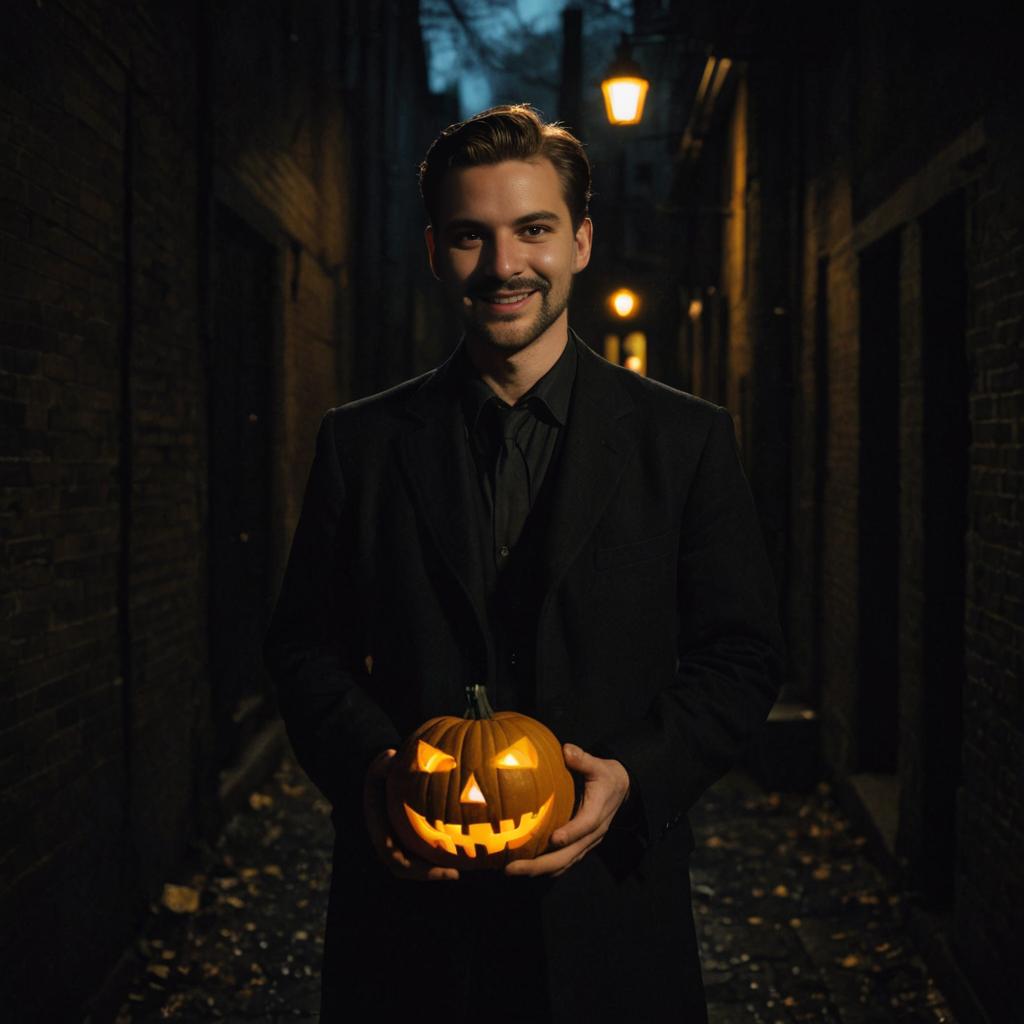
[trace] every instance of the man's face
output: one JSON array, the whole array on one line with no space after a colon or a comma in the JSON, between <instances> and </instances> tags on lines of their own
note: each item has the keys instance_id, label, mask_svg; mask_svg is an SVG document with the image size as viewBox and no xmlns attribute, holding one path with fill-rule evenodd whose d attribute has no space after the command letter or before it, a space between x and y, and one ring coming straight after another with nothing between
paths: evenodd
<instances>
[{"instance_id":1,"label":"man's face","mask_svg":"<svg viewBox=\"0 0 1024 1024\"><path fill-rule=\"evenodd\" d=\"M528 161L507 161L492 165L451 169L443 178L437 224L426 229L431 268L459 310L467 332L476 341L512 355L539 339L565 334L568 320L567 307L573 275L584 268L589 260L592 226L587 218L574 233L555 166L545 158Z\"/></svg>"}]
</instances>

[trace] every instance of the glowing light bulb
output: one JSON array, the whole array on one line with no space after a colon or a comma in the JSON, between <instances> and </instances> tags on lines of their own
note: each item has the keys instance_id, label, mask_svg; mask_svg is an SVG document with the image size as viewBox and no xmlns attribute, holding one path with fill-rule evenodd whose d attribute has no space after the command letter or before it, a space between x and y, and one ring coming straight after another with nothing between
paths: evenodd
<instances>
[{"instance_id":1,"label":"glowing light bulb","mask_svg":"<svg viewBox=\"0 0 1024 1024\"><path fill-rule=\"evenodd\" d=\"M611 296L611 304L613 309L618 316L622 318L626 318L632 315L636 310L638 303L638 299L635 293L627 289L619 289Z\"/></svg>"}]
</instances>

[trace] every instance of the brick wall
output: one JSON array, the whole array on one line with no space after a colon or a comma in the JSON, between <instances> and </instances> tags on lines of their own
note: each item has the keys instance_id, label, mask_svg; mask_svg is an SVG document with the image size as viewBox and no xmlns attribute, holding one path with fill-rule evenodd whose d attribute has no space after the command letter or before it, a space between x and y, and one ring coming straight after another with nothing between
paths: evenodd
<instances>
[{"instance_id":1,"label":"brick wall","mask_svg":"<svg viewBox=\"0 0 1024 1024\"><path fill-rule=\"evenodd\" d=\"M1024 142L1017 117L1021 95L1009 89L985 116L986 158L969 203L969 354L974 373L970 399L971 439L966 628L967 684L964 696L963 793L958 834L960 869L955 915L957 952L998 1018L1011 1019L1024 999L1017 958L1019 924L1024 915L1024 702L1020 683L1024 675L1024 439L1021 426L1024 409L1024 210L1019 184L1024 174Z\"/></svg>"},{"instance_id":2,"label":"brick wall","mask_svg":"<svg viewBox=\"0 0 1024 1024\"><path fill-rule=\"evenodd\" d=\"M1021 352L1024 135L1019 126L1021 84L994 4L962 6L923 21L872 0L819 10L801 6L782 36L763 24L751 35L750 58L717 136L725 155L715 156L729 213L723 225L722 283L730 306L729 405L740 414L744 452L760 507L772 491L773 413L788 414L765 388L780 380L770 360L780 338L769 314L782 305L779 266L789 267L794 312L786 340L792 345L788 501L783 602L794 691L817 703L825 763L841 779L869 771L884 730L871 728L875 705L864 667L871 655L870 560L884 530L893 529L896 704L891 709L899 759L886 783L899 819L893 851L910 885L941 915L960 963L995 1019L1007 1019L1022 998L1012 956L1024 899L1022 648L1022 359ZM877 308L862 275L882 242L893 246L893 379L869 379ZM892 413L896 427L891 520L884 524L865 510L876 466L864 462L877 417ZM946 305L943 289L958 293L966 325L956 338L926 312ZM956 436L958 393L965 403L965 434ZM749 373L751 412L738 386ZM788 226L777 223L792 195ZM763 522L771 539L774 512Z\"/></svg>"},{"instance_id":3,"label":"brick wall","mask_svg":"<svg viewBox=\"0 0 1024 1024\"><path fill-rule=\"evenodd\" d=\"M1021 97L990 71L996 60L982 10L972 29L979 35L952 45L946 25L930 25L918 36L862 3L857 39L802 58L804 169L801 324L797 341L794 452L789 630L792 664L802 690L818 694L826 761L841 776L857 771L866 757L858 727L860 700L857 587L866 537L860 536L858 458L863 429L858 386L860 350L858 258L873 242L892 233L899 237L899 769L899 824L895 852L907 871L907 884L950 906L949 934L958 959L996 1020L1021 999L1012 964L1013 921L1022 915L1024 834L1020 823L1024 781L1018 769L1023 742L1020 708L1022 524L1020 481L1022 204L1014 184L1022 171L1022 138L1011 113ZM970 410L965 546L967 571L959 815L953 840L957 859L949 893L934 895L928 865L949 840L939 834L930 795L948 753L935 750L934 666L929 670L928 606L946 598L929 591L928 519L943 514L928 506L927 470L947 456L929 450L927 363L939 342L924 333L922 225L938 204L961 192L968 229L966 353ZM924 47L939 56L926 66L905 57ZM950 97L936 118L934 96ZM947 451L950 474L956 453Z\"/></svg>"},{"instance_id":4,"label":"brick wall","mask_svg":"<svg viewBox=\"0 0 1024 1024\"><path fill-rule=\"evenodd\" d=\"M378 129L405 152L420 151L408 139L434 130L420 110L426 82L413 2L392 4L401 45L367 65L358 4L288 4L275 0L187 6L66 1L13 5L0 38L0 637L4 683L0 727L3 1001L25 1020L67 1019L101 983L184 850L210 816L228 751L215 727L220 682L210 672L210 555L222 538L212 537L209 417L224 397L209 391L218 337L218 263L228 222L271 272L265 304L271 352L268 612L297 517L320 414L357 393L353 380L363 268L352 256L359 138L352 112L356 90L389 90L392 98ZM416 347L406 339L381 357L395 373L412 374ZM401 280L414 280L412 252L390 238ZM416 329L429 336L433 315L424 313Z\"/></svg>"},{"instance_id":5,"label":"brick wall","mask_svg":"<svg viewBox=\"0 0 1024 1024\"><path fill-rule=\"evenodd\" d=\"M26 1010L64 1006L96 982L97 965L111 962L131 926L133 895L152 889L183 840L192 798L196 709L204 688L197 573L201 539L201 474L196 439L203 426L196 394L199 364L195 323L195 172L191 67L177 58L192 45L180 25L84 4L20 5L7 14L0 107L5 142L0 157L3 194L0 338L5 399L3 541L4 742L3 798L5 891L3 899L5 983L26 986L14 1003Z\"/></svg>"}]
</instances>

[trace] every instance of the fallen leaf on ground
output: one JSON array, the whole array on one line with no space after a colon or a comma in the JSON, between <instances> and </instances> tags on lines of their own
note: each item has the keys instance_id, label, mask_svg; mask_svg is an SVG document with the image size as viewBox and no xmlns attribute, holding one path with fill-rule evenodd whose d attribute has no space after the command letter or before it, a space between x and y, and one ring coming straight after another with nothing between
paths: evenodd
<instances>
[{"instance_id":1,"label":"fallen leaf on ground","mask_svg":"<svg viewBox=\"0 0 1024 1024\"><path fill-rule=\"evenodd\" d=\"M163 888L162 901L163 906L175 913L194 913L198 911L200 894L197 890L191 887L166 883Z\"/></svg>"}]
</instances>

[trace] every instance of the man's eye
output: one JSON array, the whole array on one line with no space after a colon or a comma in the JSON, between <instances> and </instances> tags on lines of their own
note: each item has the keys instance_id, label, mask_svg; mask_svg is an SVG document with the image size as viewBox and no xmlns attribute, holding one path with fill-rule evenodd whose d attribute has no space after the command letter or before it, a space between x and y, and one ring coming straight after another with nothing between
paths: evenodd
<instances>
[{"instance_id":1,"label":"man's eye","mask_svg":"<svg viewBox=\"0 0 1024 1024\"><path fill-rule=\"evenodd\" d=\"M454 237L455 244L460 245L470 244L478 241L480 237L477 232L467 231L462 232L458 232Z\"/></svg>"},{"instance_id":2,"label":"man's eye","mask_svg":"<svg viewBox=\"0 0 1024 1024\"><path fill-rule=\"evenodd\" d=\"M533 225L529 225L524 229L526 234L530 237L538 237L551 231L546 225L538 224Z\"/></svg>"}]
</instances>

